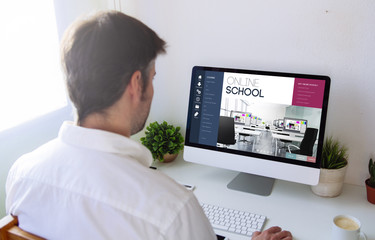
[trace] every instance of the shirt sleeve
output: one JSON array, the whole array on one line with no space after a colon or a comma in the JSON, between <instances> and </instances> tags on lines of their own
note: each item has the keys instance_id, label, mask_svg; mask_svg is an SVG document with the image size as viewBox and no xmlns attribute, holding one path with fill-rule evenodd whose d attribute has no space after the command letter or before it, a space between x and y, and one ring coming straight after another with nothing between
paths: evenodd
<instances>
[{"instance_id":1,"label":"shirt sleeve","mask_svg":"<svg viewBox=\"0 0 375 240\"><path fill-rule=\"evenodd\" d=\"M209 221L203 211L199 203L194 194L190 194L192 195L184 205L180 212L176 216L175 221L171 224L166 233L165 240L173 240L177 239L182 240L189 240L193 239L198 240L216 240L216 236Z\"/></svg>"}]
</instances>

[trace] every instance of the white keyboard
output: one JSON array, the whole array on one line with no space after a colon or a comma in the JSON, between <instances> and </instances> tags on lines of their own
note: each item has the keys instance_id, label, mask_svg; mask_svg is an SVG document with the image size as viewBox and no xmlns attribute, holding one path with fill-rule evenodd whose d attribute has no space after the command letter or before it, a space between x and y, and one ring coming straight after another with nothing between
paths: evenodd
<instances>
[{"instance_id":1,"label":"white keyboard","mask_svg":"<svg viewBox=\"0 0 375 240\"><path fill-rule=\"evenodd\" d=\"M239 234L251 237L255 231L261 231L266 220L266 216L262 215L231 209L220 207L219 206L202 203L201 205L213 228L221 230Z\"/></svg>"}]
</instances>

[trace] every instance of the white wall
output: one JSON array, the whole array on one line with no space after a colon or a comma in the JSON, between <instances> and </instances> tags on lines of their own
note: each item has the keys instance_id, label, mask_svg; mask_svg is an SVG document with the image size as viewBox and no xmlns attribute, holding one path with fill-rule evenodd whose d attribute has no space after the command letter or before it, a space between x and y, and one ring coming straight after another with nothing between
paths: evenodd
<instances>
[{"instance_id":1,"label":"white wall","mask_svg":"<svg viewBox=\"0 0 375 240\"><path fill-rule=\"evenodd\" d=\"M231 1L223 0L212 1L206 0L160 0L156 1L140 0L122 0L122 11L137 17L158 32L169 43L168 54L157 61L157 74L154 82L155 94L149 121L164 120L185 127L186 119L191 69L193 65L202 65L314 74L329 75L332 80L326 134L336 137L349 147L349 167L345 182L364 186L364 181L367 177L367 164L370 156L375 156L375 129L373 125L375 118L374 104L375 100L375 84L373 79L375 75L375 33L373 25L375 21L375 1L371 0L354 1L350 0L283 0L235 0Z\"/></svg>"}]
</instances>

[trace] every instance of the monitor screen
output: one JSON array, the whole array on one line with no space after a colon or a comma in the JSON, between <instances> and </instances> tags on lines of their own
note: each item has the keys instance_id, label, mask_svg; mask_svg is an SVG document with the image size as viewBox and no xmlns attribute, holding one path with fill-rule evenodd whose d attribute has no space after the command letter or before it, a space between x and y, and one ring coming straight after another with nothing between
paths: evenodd
<instances>
[{"instance_id":1,"label":"monitor screen","mask_svg":"<svg viewBox=\"0 0 375 240\"><path fill-rule=\"evenodd\" d=\"M323 141L330 83L330 78L326 76L290 73L209 67L195 66L192 73L185 142L184 159L187 161L224 168L257 175L313 185L318 183L319 177L320 159ZM225 132L224 135L234 139L219 140L218 136ZM244 101L246 105L246 112L242 111L244 107ZM226 124L220 124L225 118Z\"/></svg>"}]
</instances>

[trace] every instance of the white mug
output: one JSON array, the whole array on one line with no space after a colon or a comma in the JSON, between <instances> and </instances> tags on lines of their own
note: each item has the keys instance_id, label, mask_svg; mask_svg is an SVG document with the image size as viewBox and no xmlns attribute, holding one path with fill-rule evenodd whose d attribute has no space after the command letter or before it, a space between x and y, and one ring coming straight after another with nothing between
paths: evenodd
<instances>
[{"instance_id":1,"label":"white mug","mask_svg":"<svg viewBox=\"0 0 375 240\"><path fill-rule=\"evenodd\" d=\"M360 221L356 218L348 215L338 215L333 219L332 234L332 240L366 240L366 237L364 233L360 231L361 225Z\"/></svg>"}]
</instances>

